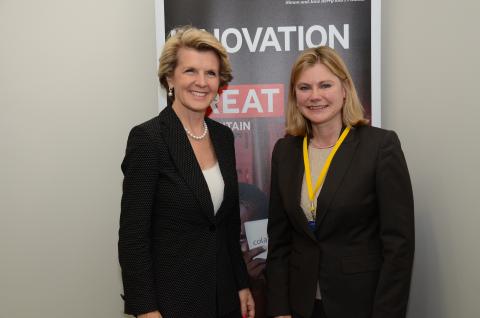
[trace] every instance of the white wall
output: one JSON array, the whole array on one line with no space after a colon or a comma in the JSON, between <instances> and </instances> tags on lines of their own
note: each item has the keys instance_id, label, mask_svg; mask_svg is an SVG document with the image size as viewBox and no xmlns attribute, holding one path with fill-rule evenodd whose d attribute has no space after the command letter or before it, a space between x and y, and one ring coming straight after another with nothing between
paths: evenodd
<instances>
[{"instance_id":1,"label":"white wall","mask_svg":"<svg viewBox=\"0 0 480 318\"><path fill-rule=\"evenodd\" d=\"M480 285L480 247L480 215L478 207L480 149L478 123L480 116L479 94L480 54L480 43L478 39L480 2L474 0L458 1L409 1L384 1L382 10L383 96L382 101L383 125L399 132L408 161L412 178L416 203L416 251L409 317L414 318L436 317L469 318L479 317Z\"/></svg>"},{"instance_id":2,"label":"white wall","mask_svg":"<svg viewBox=\"0 0 480 318\"><path fill-rule=\"evenodd\" d=\"M44 0L40 1L0 0L0 317L24 318L31 317L122 317L121 284L116 250L122 176L120 169L129 128L157 114L155 62L154 6L152 1L112 0Z\"/></svg>"},{"instance_id":3,"label":"white wall","mask_svg":"<svg viewBox=\"0 0 480 318\"><path fill-rule=\"evenodd\" d=\"M157 113L157 96L154 9L154 1L108 0L42 0L0 0L0 317L122 317L121 286L116 250L121 180L120 165L129 128L135 124ZM480 251L478 247L480 215L475 207L480 176L477 168L480 154L476 125L480 107L477 99L480 47L477 22L480 3L473 0L459 1L404 0L382 2L382 102L383 126L399 133L411 171L416 201L417 248L409 318L477 318L480 289Z\"/></svg>"}]
</instances>

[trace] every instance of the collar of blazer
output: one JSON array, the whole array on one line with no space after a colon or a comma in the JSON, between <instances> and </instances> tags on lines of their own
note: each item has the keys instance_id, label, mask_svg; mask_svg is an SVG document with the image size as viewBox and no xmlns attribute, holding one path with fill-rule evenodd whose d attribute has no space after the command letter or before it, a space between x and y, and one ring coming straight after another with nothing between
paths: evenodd
<instances>
[{"instance_id":1,"label":"collar of blazer","mask_svg":"<svg viewBox=\"0 0 480 318\"><path fill-rule=\"evenodd\" d=\"M235 154L230 154L231 150L228 144L229 140L223 136L219 126L209 118L205 118L209 130L209 134L213 145L224 181L225 185L224 192L224 199L216 215L214 215L213 205L207 184L184 129L179 119L171 107L166 107L159 115L162 126L162 135L170 153L174 164L187 185L191 188L193 194L197 199L202 210L208 218L211 223L218 223L219 219L225 214L223 207L227 201L232 199L231 197L232 183L234 183L234 174L232 173L234 158L229 158Z\"/></svg>"},{"instance_id":2,"label":"collar of blazer","mask_svg":"<svg viewBox=\"0 0 480 318\"><path fill-rule=\"evenodd\" d=\"M329 211L329 207L337 191L341 185L347 170L351 163L358 144L358 136L355 128L352 128L350 132L338 150L333 159L326 176L317 200L316 219L316 230L318 230L322 222ZM292 186L296 191L294 199L294 204L297 208L294 214L298 223L306 234L312 239L317 241L315 234L311 230L308 225L308 221L299 203L300 201L302 185L304 175L303 154L302 145L303 141L303 137L295 137L295 162L294 166L297 167Z\"/></svg>"}]
</instances>

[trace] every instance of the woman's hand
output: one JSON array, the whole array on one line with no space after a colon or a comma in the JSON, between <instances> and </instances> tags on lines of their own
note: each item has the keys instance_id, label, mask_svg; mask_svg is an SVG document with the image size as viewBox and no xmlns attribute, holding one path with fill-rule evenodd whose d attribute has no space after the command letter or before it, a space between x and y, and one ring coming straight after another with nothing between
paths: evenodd
<instances>
[{"instance_id":1,"label":"woman's hand","mask_svg":"<svg viewBox=\"0 0 480 318\"><path fill-rule=\"evenodd\" d=\"M249 289L247 288L246 288L239 291L240 306L241 308L242 318L254 318L255 314L255 306L253 298L251 293Z\"/></svg>"},{"instance_id":2,"label":"woman's hand","mask_svg":"<svg viewBox=\"0 0 480 318\"><path fill-rule=\"evenodd\" d=\"M265 259L259 258L255 259L253 258L264 252L265 248L261 246L255 248L251 250L248 249L248 246L243 246L242 244L242 249L244 261L246 265L249 276L253 279L257 280L262 278L265 270L266 263Z\"/></svg>"},{"instance_id":3,"label":"woman's hand","mask_svg":"<svg viewBox=\"0 0 480 318\"><path fill-rule=\"evenodd\" d=\"M162 316L159 311L153 311L155 312L151 312L143 314L137 316L137 318L162 318Z\"/></svg>"}]
</instances>

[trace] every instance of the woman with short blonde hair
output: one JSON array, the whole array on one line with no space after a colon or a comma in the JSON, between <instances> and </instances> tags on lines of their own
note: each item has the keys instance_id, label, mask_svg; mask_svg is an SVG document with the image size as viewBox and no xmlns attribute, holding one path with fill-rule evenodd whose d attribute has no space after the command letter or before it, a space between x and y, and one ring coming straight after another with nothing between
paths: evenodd
<instances>
[{"instance_id":1,"label":"woman with short blonde hair","mask_svg":"<svg viewBox=\"0 0 480 318\"><path fill-rule=\"evenodd\" d=\"M158 76L161 84L168 91L169 89L167 77L171 76L178 62L178 51L182 48L189 48L201 51L212 51L219 57L219 73L220 81L219 86L222 87L228 84L233 78L231 65L226 50L216 38L210 33L206 31L188 26L184 26L173 30L170 35L164 46L162 54L159 60Z\"/></svg>"},{"instance_id":2,"label":"woman with short blonde hair","mask_svg":"<svg viewBox=\"0 0 480 318\"><path fill-rule=\"evenodd\" d=\"M163 87L167 90L170 104L161 111L159 115L134 127L130 132L122 168L124 175L118 247L124 289L125 313L141 318L206 317L224 318L255 317L254 301L248 286L248 276L240 245L240 220L238 183L235 164L234 135L229 128L209 118L206 113L221 88L232 79L231 69L225 49L211 33L191 27L178 28L167 40L160 58L159 78Z\"/></svg>"}]
</instances>

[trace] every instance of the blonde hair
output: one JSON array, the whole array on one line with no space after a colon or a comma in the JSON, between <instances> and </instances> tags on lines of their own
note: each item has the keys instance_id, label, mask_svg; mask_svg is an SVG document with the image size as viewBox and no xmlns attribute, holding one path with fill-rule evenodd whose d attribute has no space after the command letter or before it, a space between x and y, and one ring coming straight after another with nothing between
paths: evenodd
<instances>
[{"instance_id":1,"label":"blonde hair","mask_svg":"<svg viewBox=\"0 0 480 318\"><path fill-rule=\"evenodd\" d=\"M180 48L191 48L200 51L212 51L219 57L219 71L220 83L219 87L223 87L233 79L231 66L228 57L226 49L222 45L212 34L204 30L201 30L192 26L184 26L175 29L171 32L169 37L166 41L159 60L158 76L162 86L168 91L169 87L166 78L172 76L178 62L178 52Z\"/></svg>"},{"instance_id":2,"label":"blonde hair","mask_svg":"<svg viewBox=\"0 0 480 318\"><path fill-rule=\"evenodd\" d=\"M345 91L345 101L342 110L342 117L343 125L348 126L354 126L367 125L369 121L365 118L364 109L359 99L350 74L342 58L332 49L326 46L307 49L301 53L293 65L290 78L286 117L286 132L291 135L298 136L311 135L311 122L302 115L297 106L295 86L301 73L308 68L313 66L318 63L327 67L333 74L339 78Z\"/></svg>"}]
</instances>

